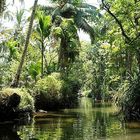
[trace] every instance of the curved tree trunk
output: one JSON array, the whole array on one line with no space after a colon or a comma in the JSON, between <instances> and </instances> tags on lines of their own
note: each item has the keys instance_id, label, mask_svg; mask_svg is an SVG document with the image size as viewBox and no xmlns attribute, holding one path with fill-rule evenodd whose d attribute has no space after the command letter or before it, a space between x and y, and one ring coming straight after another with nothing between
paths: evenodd
<instances>
[{"instance_id":1,"label":"curved tree trunk","mask_svg":"<svg viewBox=\"0 0 140 140\"><path fill-rule=\"evenodd\" d=\"M23 63L24 65L24 62L27 51L28 46L31 33L32 29L33 22L34 18L37 5L38 1L39 0L35 0L34 3L33 9L32 12L30 21L27 35L24 49L21 59L21 60L16 73L11 85L11 87L17 87L19 83L19 79L21 74Z\"/></svg>"}]
</instances>

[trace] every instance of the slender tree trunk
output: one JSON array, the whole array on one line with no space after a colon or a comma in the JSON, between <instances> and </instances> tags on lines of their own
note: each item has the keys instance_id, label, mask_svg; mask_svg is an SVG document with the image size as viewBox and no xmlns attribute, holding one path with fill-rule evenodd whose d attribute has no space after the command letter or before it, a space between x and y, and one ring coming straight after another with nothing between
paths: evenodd
<instances>
[{"instance_id":1,"label":"slender tree trunk","mask_svg":"<svg viewBox=\"0 0 140 140\"><path fill-rule=\"evenodd\" d=\"M39 0L35 0L34 3L33 9L32 12L30 21L27 35L24 49L23 53L21 57L21 60L16 73L11 85L11 87L17 87L19 83L20 75L21 75L22 67L24 63L25 58L27 51L28 46L31 33L32 29L33 23L34 18L37 5L38 1Z\"/></svg>"},{"instance_id":2,"label":"slender tree trunk","mask_svg":"<svg viewBox=\"0 0 140 140\"><path fill-rule=\"evenodd\" d=\"M66 44L65 40L66 41L63 37L61 40L59 51L58 58L58 70L62 70L64 67L64 52L65 54L64 50L63 46L64 48Z\"/></svg>"},{"instance_id":3,"label":"slender tree trunk","mask_svg":"<svg viewBox=\"0 0 140 140\"><path fill-rule=\"evenodd\" d=\"M44 64L43 65L45 65L45 70L48 71L48 62L47 62L47 59L45 55L45 53L44 53L45 51L44 43L43 43L44 52L42 53L42 45L41 45L41 47L39 47L41 52L41 55L43 55L44 58L42 59L42 56L41 56L41 58L44 62L43 62ZM43 73L43 75L45 74ZM42 44L42 43L41 43ZM42 64L41 64L42 65ZM44 68L43 69L44 69ZM42 71L42 70L41 70Z\"/></svg>"},{"instance_id":4,"label":"slender tree trunk","mask_svg":"<svg viewBox=\"0 0 140 140\"><path fill-rule=\"evenodd\" d=\"M44 61L45 65L44 63L45 67L45 71L48 71L48 64L45 54L43 54L44 58Z\"/></svg>"},{"instance_id":5,"label":"slender tree trunk","mask_svg":"<svg viewBox=\"0 0 140 140\"><path fill-rule=\"evenodd\" d=\"M42 37L42 42L41 55L42 55L41 58L42 61L41 64L42 62L41 67L41 78L43 78L44 72L44 65L43 67L44 63L44 43L43 34Z\"/></svg>"}]
</instances>

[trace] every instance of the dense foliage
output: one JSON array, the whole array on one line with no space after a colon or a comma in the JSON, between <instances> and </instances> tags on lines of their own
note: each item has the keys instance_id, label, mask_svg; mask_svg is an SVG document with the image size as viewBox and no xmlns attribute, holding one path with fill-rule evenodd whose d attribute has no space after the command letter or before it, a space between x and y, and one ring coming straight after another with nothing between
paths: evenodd
<instances>
[{"instance_id":1,"label":"dense foliage","mask_svg":"<svg viewBox=\"0 0 140 140\"><path fill-rule=\"evenodd\" d=\"M62 82L59 77L58 79L56 76L51 75L46 77L45 77L42 79L38 80L35 86L35 92L37 95L35 96L36 100L36 104L35 102L36 109L42 109L46 110L51 109L56 109L59 105L59 101L61 100L62 96L61 91L60 93L62 86Z\"/></svg>"},{"instance_id":2,"label":"dense foliage","mask_svg":"<svg viewBox=\"0 0 140 140\"><path fill-rule=\"evenodd\" d=\"M140 76L138 76L140 72L140 13L140 0L117 0L113 1L109 0L101 0L99 9L80 0L72 0L64 1L52 0L50 5L48 6L37 5L38 0L36 0L33 8L31 9L33 14L27 18L26 9L18 9L15 14L5 14L4 7L6 1L0 1L0 7L1 21L3 21L5 16L1 15L11 15L6 17L10 20L14 19L14 24L13 28L7 27L1 22L0 27L0 89L7 86L18 87L23 87L27 89L35 99L35 106L37 110L44 109L44 110L71 107L77 104L78 96L85 96L92 97L95 102L107 101L111 101L114 99L115 103L119 106L126 120L140 120L139 90L140 88L139 84ZM92 42L81 41L78 34L81 30L88 34ZM28 30L26 29L28 24L29 24Z\"/></svg>"}]
</instances>

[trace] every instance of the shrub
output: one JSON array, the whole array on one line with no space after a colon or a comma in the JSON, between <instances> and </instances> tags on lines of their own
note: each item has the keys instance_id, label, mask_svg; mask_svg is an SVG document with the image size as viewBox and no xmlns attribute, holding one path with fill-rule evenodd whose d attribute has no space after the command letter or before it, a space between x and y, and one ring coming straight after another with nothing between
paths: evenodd
<instances>
[{"instance_id":1,"label":"shrub","mask_svg":"<svg viewBox=\"0 0 140 140\"><path fill-rule=\"evenodd\" d=\"M61 89L62 95L62 101L61 101L63 106L66 107L72 107L76 105L77 105L78 101L78 92L80 88L80 84L78 80L70 78L65 78L67 79L64 79L63 85Z\"/></svg>"},{"instance_id":2,"label":"shrub","mask_svg":"<svg viewBox=\"0 0 140 140\"><path fill-rule=\"evenodd\" d=\"M30 106L33 110L34 108L34 100L32 96L24 89L20 88L22 89L18 88L14 88L16 89L10 88L5 88L1 91L0 92L0 103L2 100L2 98L11 96L14 92L15 93L19 95L21 99L20 98L20 103L18 107L20 109L24 108L28 106Z\"/></svg>"},{"instance_id":3,"label":"shrub","mask_svg":"<svg viewBox=\"0 0 140 140\"><path fill-rule=\"evenodd\" d=\"M124 117L125 120L138 120L136 121L140 120L140 101L139 103L140 99L140 76L138 76L134 81L130 83L126 82L123 85L121 89L122 92L119 92L116 96L115 100L117 104L120 108L120 113L122 113Z\"/></svg>"},{"instance_id":4,"label":"shrub","mask_svg":"<svg viewBox=\"0 0 140 140\"><path fill-rule=\"evenodd\" d=\"M35 91L37 94L35 98L36 98L36 104L35 102L36 109L44 109L46 110L51 109L55 109L56 105L57 107L59 103L59 99L61 98L61 92L62 82L56 75L58 74L53 74L51 75L50 75L44 78L39 80L36 84L35 87Z\"/></svg>"},{"instance_id":5,"label":"shrub","mask_svg":"<svg viewBox=\"0 0 140 140\"><path fill-rule=\"evenodd\" d=\"M52 74L42 79L41 79L36 83L35 88L36 95L35 96L35 106L37 110L39 109L50 110L54 110L62 108L71 107L75 106L78 102L78 92L80 88L80 84L79 81L73 78L65 77L64 76L62 81L61 79L61 75L58 73L52 73Z\"/></svg>"},{"instance_id":6,"label":"shrub","mask_svg":"<svg viewBox=\"0 0 140 140\"><path fill-rule=\"evenodd\" d=\"M4 121L9 120L7 121L13 120L18 118L19 119L23 119L25 118L28 122L28 120L31 116L32 113L34 109L34 100L32 96L24 89L16 88L15 89L11 88L5 88L1 91L0 92L0 121Z\"/></svg>"}]
</instances>

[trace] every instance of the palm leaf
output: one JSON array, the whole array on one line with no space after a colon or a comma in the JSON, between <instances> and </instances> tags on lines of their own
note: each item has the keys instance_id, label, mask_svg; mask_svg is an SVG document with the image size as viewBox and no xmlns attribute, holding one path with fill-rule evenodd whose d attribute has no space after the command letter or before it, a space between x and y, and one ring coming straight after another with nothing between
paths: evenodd
<instances>
[{"instance_id":1,"label":"palm leaf","mask_svg":"<svg viewBox=\"0 0 140 140\"><path fill-rule=\"evenodd\" d=\"M46 6L38 5L37 9L40 11L42 11L47 15L52 15L52 14L56 8L57 6L53 4L53 5Z\"/></svg>"},{"instance_id":2,"label":"palm leaf","mask_svg":"<svg viewBox=\"0 0 140 140\"><path fill-rule=\"evenodd\" d=\"M24 9L20 9L22 10L17 10L16 14L16 18L19 26L21 24L24 13L25 12Z\"/></svg>"},{"instance_id":3,"label":"palm leaf","mask_svg":"<svg viewBox=\"0 0 140 140\"><path fill-rule=\"evenodd\" d=\"M93 23L94 22L92 21L97 22L102 15L101 15L96 7L86 3L82 3L82 0L66 0L68 1L62 0L59 4L62 2L64 3L63 6L59 5L60 6L54 5L57 7L43 7L45 10L45 14L47 10L47 12L49 12L51 11L52 18L52 22L56 21L57 16L63 17L66 18L73 18L76 26L80 29L82 29L82 30L90 35L91 41L93 43L95 37L95 33L94 30L88 22L90 22L89 21ZM58 2L58 0L54 0L53 2ZM52 11L53 9L53 13Z\"/></svg>"},{"instance_id":4,"label":"palm leaf","mask_svg":"<svg viewBox=\"0 0 140 140\"><path fill-rule=\"evenodd\" d=\"M6 0L0 0L0 14L3 13L4 9L5 11Z\"/></svg>"},{"instance_id":5,"label":"palm leaf","mask_svg":"<svg viewBox=\"0 0 140 140\"><path fill-rule=\"evenodd\" d=\"M62 7L60 12L62 17L69 18L70 18L74 15L76 14L76 7L69 3L67 3Z\"/></svg>"},{"instance_id":6,"label":"palm leaf","mask_svg":"<svg viewBox=\"0 0 140 140\"><path fill-rule=\"evenodd\" d=\"M79 13L81 13L83 17L87 19L95 22L99 20L99 18L103 17L102 16L97 8L97 7L94 6L86 3L82 3L78 6L77 7L77 13L81 12Z\"/></svg>"},{"instance_id":7,"label":"palm leaf","mask_svg":"<svg viewBox=\"0 0 140 140\"><path fill-rule=\"evenodd\" d=\"M90 35L91 43L93 43L95 39L95 34L94 30L87 22L83 17L77 15L74 19L74 21L76 25L79 29L81 29L86 33Z\"/></svg>"}]
</instances>

